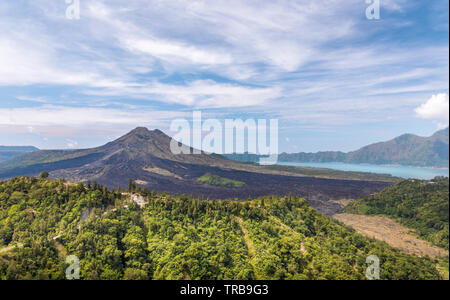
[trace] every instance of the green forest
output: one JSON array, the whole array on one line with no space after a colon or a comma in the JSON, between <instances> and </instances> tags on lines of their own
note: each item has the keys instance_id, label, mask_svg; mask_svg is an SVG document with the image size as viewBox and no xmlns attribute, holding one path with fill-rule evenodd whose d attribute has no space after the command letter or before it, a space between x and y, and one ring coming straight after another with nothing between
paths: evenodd
<instances>
[{"instance_id":1,"label":"green forest","mask_svg":"<svg viewBox=\"0 0 450 300\"><path fill-rule=\"evenodd\" d=\"M20 177L0 183L0 279L65 279L68 264L64 261L68 255L75 255L80 259L81 279L127 280L188 279L194 280L259 279L303 280L311 279L330 280L365 279L366 259L369 255L379 256L381 263L381 280L442 279L434 260L428 257L421 258L404 254L384 243L363 237L351 229L313 210L304 199L297 197L266 197L245 201L201 201L192 196L160 194L140 189L131 182L128 192L117 189L110 190L96 183L74 184L61 180L48 179L45 173L39 178ZM131 193L140 193L148 203L142 208L130 200Z\"/></svg>"},{"instance_id":2,"label":"green forest","mask_svg":"<svg viewBox=\"0 0 450 300\"><path fill-rule=\"evenodd\" d=\"M428 181L418 180L406 180L387 188L380 193L353 202L345 208L346 212L369 215L378 215L387 216L396 219L402 224L414 230L419 237L430 242L435 245L448 250L449 248L449 179L437 177L433 180Z\"/></svg>"}]
</instances>

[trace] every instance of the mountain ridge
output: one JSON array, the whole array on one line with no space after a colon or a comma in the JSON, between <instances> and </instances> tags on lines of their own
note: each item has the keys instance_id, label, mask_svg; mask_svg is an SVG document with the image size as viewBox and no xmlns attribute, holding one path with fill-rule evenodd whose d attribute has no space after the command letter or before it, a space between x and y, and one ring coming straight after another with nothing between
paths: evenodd
<instances>
[{"instance_id":1,"label":"mountain ridge","mask_svg":"<svg viewBox=\"0 0 450 300\"><path fill-rule=\"evenodd\" d=\"M6 161L30 152L39 151L39 149L33 146L1 146L0 144L0 162Z\"/></svg>"},{"instance_id":2,"label":"mountain ridge","mask_svg":"<svg viewBox=\"0 0 450 300\"><path fill-rule=\"evenodd\" d=\"M303 152L297 153L281 153L279 156L279 162L331 162L354 163L389 164L394 164L425 167L438 167L449 168L449 127L437 132L429 137L422 137L412 134L405 134L385 142L380 142L368 145L357 150L345 153L340 151L325 151L314 153L307 153ZM239 161L258 162L261 156L254 154L244 153L246 154L235 154L225 155L227 158Z\"/></svg>"}]
</instances>

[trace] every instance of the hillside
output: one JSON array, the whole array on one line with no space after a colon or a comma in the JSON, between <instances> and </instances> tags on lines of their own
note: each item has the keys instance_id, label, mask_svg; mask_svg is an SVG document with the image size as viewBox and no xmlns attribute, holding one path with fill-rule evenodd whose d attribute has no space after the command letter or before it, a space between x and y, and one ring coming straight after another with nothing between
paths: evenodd
<instances>
[{"instance_id":1,"label":"hillside","mask_svg":"<svg viewBox=\"0 0 450 300\"><path fill-rule=\"evenodd\" d=\"M368 215L378 215L387 216L393 218L409 228L414 229L418 236L441 248L449 249L449 178L437 178L431 181L407 180L387 188L380 193L369 197L354 201L344 209L348 213L352 213Z\"/></svg>"},{"instance_id":2,"label":"hillside","mask_svg":"<svg viewBox=\"0 0 450 300\"><path fill-rule=\"evenodd\" d=\"M449 128L436 132L433 136L425 138L410 134L406 134L387 142L379 143L367 146L357 151L346 154L346 162L361 163L388 164L395 164L421 166L444 167L449 167Z\"/></svg>"},{"instance_id":3,"label":"hillside","mask_svg":"<svg viewBox=\"0 0 450 300\"><path fill-rule=\"evenodd\" d=\"M170 137L158 130L150 131L145 128L137 128L126 135L101 147L90 149L66 151L37 151L0 164L0 180L18 176L35 176L44 171L49 172L52 178L62 178L76 182L96 181L110 188L120 186L126 189L129 178L140 185L159 192L168 192L172 194L189 194L202 195L207 199L245 199L267 195L285 196L290 195L299 195L307 198L313 206L323 212L331 215L341 210L341 206L329 200L354 199L379 191L390 184L386 182L357 180L342 180L313 177L321 174L307 175L298 169L293 170L289 169L280 170L232 161L220 156L204 154L194 155L184 154L175 156L170 150ZM244 184L240 187L229 185L207 185L197 180L208 174ZM338 179L343 174L351 178L354 174L342 172L334 173ZM323 171L322 177L329 175L328 171Z\"/></svg>"},{"instance_id":4,"label":"hillside","mask_svg":"<svg viewBox=\"0 0 450 300\"><path fill-rule=\"evenodd\" d=\"M279 155L279 162L334 162L357 163L386 164L395 164L426 167L436 167L449 168L449 128L436 132L432 137L422 137L410 134L406 134L389 141L377 143L370 145L349 153L339 152L297 153L283 153ZM258 162L261 156L245 153L247 154L236 154L226 155L227 158L239 161Z\"/></svg>"},{"instance_id":5,"label":"hillside","mask_svg":"<svg viewBox=\"0 0 450 300\"><path fill-rule=\"evenodd\" d=\"M40 150L35 147L29 146L0 146L0 162L6 161L25 154Z\"/></svg>"},{"instance_id":6,"label":"hillside","mask_svg":"<svg viewBox=\"0 0 450 300\"><path fill-rule=\"evenodd\" d=\"M365 279L366 257L376 254L381 260L381 280L400 280L442 279L433 260L404 254L383 243L368 239L311 208L304 199L297 197L265 197L245 202L229 201L200 201L194 198L157 195L146 190L139 190L132 184L130 192L142 194L146 207L141 208L130 200L130 194L117 191L109 191L96 183L87 186L71 184L63 180L27 178L17 178L6 182L0 182L0 279L64 279L67 266L65 259L67 255L75 255L80 259L81 279L89 280L98 279L110 280L115 279L244 279L317 279L332 280Z\"/></svg>"}]
</instances>

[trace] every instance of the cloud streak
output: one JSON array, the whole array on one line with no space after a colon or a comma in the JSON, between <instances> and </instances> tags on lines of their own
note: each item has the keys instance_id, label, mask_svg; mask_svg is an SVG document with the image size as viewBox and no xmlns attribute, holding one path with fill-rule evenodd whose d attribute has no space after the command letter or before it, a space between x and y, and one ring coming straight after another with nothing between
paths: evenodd
<instances>
[{"instance_id":1,"label":"cloud streak","mask_svg":"<svg viewBox=\"0 0 450 300\"><path fill-rule=\"evenodd\" d=\"M84 127L98 125L120 125L145 124L149 126L159 124L162 122L167 122L175 118L185 116L187 113L173 111L135 110L127 110L104 108L83 108L46 105L41 107L0 109L0 126L60 126L58 125L69 126Z\"/></svg>"}]
</instances>

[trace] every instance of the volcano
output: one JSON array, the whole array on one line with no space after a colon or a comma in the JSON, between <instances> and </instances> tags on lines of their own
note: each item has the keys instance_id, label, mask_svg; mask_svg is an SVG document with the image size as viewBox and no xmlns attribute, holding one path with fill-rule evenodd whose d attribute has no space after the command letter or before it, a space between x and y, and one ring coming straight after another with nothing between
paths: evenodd
<instances>
[{"instance_id":1,"label":"volcano","mask_svg":"<svg viewBox=\"0 0 450 300\"><path fill-rule=\"evenodd\" d=\"M390 184L386 182L330 179L310 177L278 171L264 167L229 160L219 155L202 153L198 154L173 154L170 149L171 137L159 130L151 131L140 126L119 139L97 148L77 150L43 150L30 153L0 164L0 178L5 179L18 176L35 176L44 171L49 172L52 178L62 178L75 182L95 181L106 186L127 188L130 178L138 185L159 192L167 192L173 194L185 194L196 195L204 200L221 199L245 199L268 195L282 196L289 195L299 195L306 198L314 208L329 215L340 212L341 206L332 200L352 199L359 198L379 191ZM232 182L242 183L237 186L229 185L206 184L197 180L207 174Z\"/></svg>"}]
</instances>

